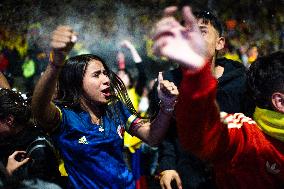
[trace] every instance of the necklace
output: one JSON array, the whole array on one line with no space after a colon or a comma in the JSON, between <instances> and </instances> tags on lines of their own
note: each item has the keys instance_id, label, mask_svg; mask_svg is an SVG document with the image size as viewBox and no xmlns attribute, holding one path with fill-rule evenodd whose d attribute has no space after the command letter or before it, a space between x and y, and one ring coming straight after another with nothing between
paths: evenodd
<instances>
[{"instance_id":1,"label":"necklace","mask_svg":"<svg viewBox=\"0 0 284 189\"><path fill-rule=\"evenodd\" d=\"M103 117L101 117L99 125L99 131L102 132L104 131L103 124Z\"/></svg>"},{"instance_id":2,"label":"necklace","mask_svg":"<svg viewBox=\"0 0 284 189\"><path fill-rule=\"evenodd\" d=\"M103 123L103 117L102 116L99 118L96 117L95 119L97 120L94 121L94 125L95 124L99 126L99 130L98 128L99 132L103 132L105 130L103 126L104 126Z\"/></svg>"}]
</instances>

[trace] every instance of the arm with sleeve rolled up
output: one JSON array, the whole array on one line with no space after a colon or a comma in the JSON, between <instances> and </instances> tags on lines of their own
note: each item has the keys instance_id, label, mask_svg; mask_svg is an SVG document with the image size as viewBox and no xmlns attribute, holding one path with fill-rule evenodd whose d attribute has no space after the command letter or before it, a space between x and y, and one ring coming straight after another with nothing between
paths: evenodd
<instances>
[{"instance_id":1,"label":"arm with sleeve rolled up","mask_svg":"<svg viewBox=\"0 0 284 189\"><path fill-rule=\"evenodd\" d=\"M52 99L56 89L56 84L58 80L59 75L63 66L64 66L64 61L67 55L70 51L74 44L71 40L72 40L72 36L76 36L70 27L66 26L58 26L52 35L52 39L51 44L52 50L50 56L50 61L46 69L40 78L35 87L32 100L32 111L35 118L37 122L41 125L45 127L45 129L49 131L54 129L54 127L59 124L60 118L60 113L58 109L52 101Z\"/></svg>"}]
</instances>

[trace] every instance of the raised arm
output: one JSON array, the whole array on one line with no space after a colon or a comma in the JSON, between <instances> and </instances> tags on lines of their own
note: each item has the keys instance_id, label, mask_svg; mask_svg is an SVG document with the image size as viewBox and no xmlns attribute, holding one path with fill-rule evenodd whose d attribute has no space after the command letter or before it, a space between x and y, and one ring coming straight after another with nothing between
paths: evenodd
<instances>
[{"instance_id":1,"label":"raised arm","mask_svg":"<svg viewBox=\"0 0 284 189\"><path fill-rule=\"evenodd\" d=\"M131 134L133 134L147 143L152 146L155 146L159 144L165 136L170 123L171 116L172 116L174 111L174 107L177 101L178 93L179 95L177 88L173 83L163 79L162 73L160 71L158 79L159 82L158 87L158 94L160 101L160 110L158 114L155 119L151 122L144 123L137 126L133 126L135 127L131 129Z\"/></svg>"},{"instance_id":2,"label":"raised arm","mask_svg":"<svg viewBox=\"0 0 284 189\"><path fill-rule=\"evenodd\" d=\"M138 75L137 82L135 86L135 90L138 95L141 96L143 95L143 91L146 85L147 78L146 77L145 70L142 58L141 57L138 52L134 46L131 42L127 40L123 40L120 45L122 45L120 46L129 50L135 63L135 65L138 71Z\"/></svg>"},{"instance_id":3,"label":"raised arm","mask_svg":"<svg viewBox=\"0 0 284 189\"><path fill-rule=\"evenodd\" d=\"M33 96L32 101L32 108L33 114L39 124L43 126L47 130L51 130L59 123L60 113L52 101L52 99L55 93L56 85L61 70L64 65L64 61L67 55L73 47L76 36L72 29L68 26L58 26L52 35L51 42L51 46L52 50L50 54L50 61L45 71L37 83L35 87Z\"/></svg>"},{"instance_id":4,"label":"raised arm","mask_svg":"<svg viewBox=\"0 0 284 189\"><path fill-rule=\"evenodd\" d=\"M136 49L130 41L126 40L122 41L120 45L125 48L129 49L133 59L135 63L141 63L142 61L142 60L139 54Z\"/></svg>"},{"instance_id":5,"label":"raised arm","mask_svg":"<svg viewBox=\"0 0 284 189\"><path fill-rule=\"evenodd\" d=\"M170 16L173 12L171 8L164 11L168 12L168 16L162 19L156 26L156 32L154 38L154 50L156 54L167 57L184 66L183 75L183 79L180 88L180 96L176 111L176 116L179 139L183 147L201 157L206 159L212 157L225 148L225 145L221 147L217 145L220 140L226 140L226 132L222 132L227 128L220 126L219 111L215 101L216 81L211 73L209 63L206 61L207 57L206 46L198 27L197 22L192 13L189 7L183 7L183 16L185 23L185 27L181 26L175 18Z\"/></svg>"}]
</instances>

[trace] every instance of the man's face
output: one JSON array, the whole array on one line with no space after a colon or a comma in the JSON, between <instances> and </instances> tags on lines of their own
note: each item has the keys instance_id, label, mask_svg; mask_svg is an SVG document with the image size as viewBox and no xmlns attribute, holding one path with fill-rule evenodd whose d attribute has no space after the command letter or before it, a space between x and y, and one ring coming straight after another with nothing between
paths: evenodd
<instances>
[{"instance_id":1,"label":"man's face","mask_svg":"<svg viewBox=\"0 0 284 189\"><path fill-rule=\"evenodd\" d=\"M213 26L210 22L204 22L204 20L202 19L198 19L198 25L200 29L202 35L204 39L206 44L209 57L209 58L213 58L218 50L220 50L224 48L224 39L223 37L219 37L219 33L218 32Z\"/></svg>"}]
</instances>

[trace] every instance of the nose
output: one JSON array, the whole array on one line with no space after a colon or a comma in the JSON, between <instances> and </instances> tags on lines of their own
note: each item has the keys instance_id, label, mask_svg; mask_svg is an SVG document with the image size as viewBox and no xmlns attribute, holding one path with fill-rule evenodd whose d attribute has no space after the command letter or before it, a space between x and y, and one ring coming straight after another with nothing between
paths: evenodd
<instances>
[{"instance_id":1,"label":"nose","mask_svg":"<svg viewBox=\"0 0 284 189\"><path fill-rule=\"evenodd\" d=\"M103 74L102 79L103 84L108 85L110 85L110 79L108 75L104 75Z\"/></svg>"}]
</instances>

